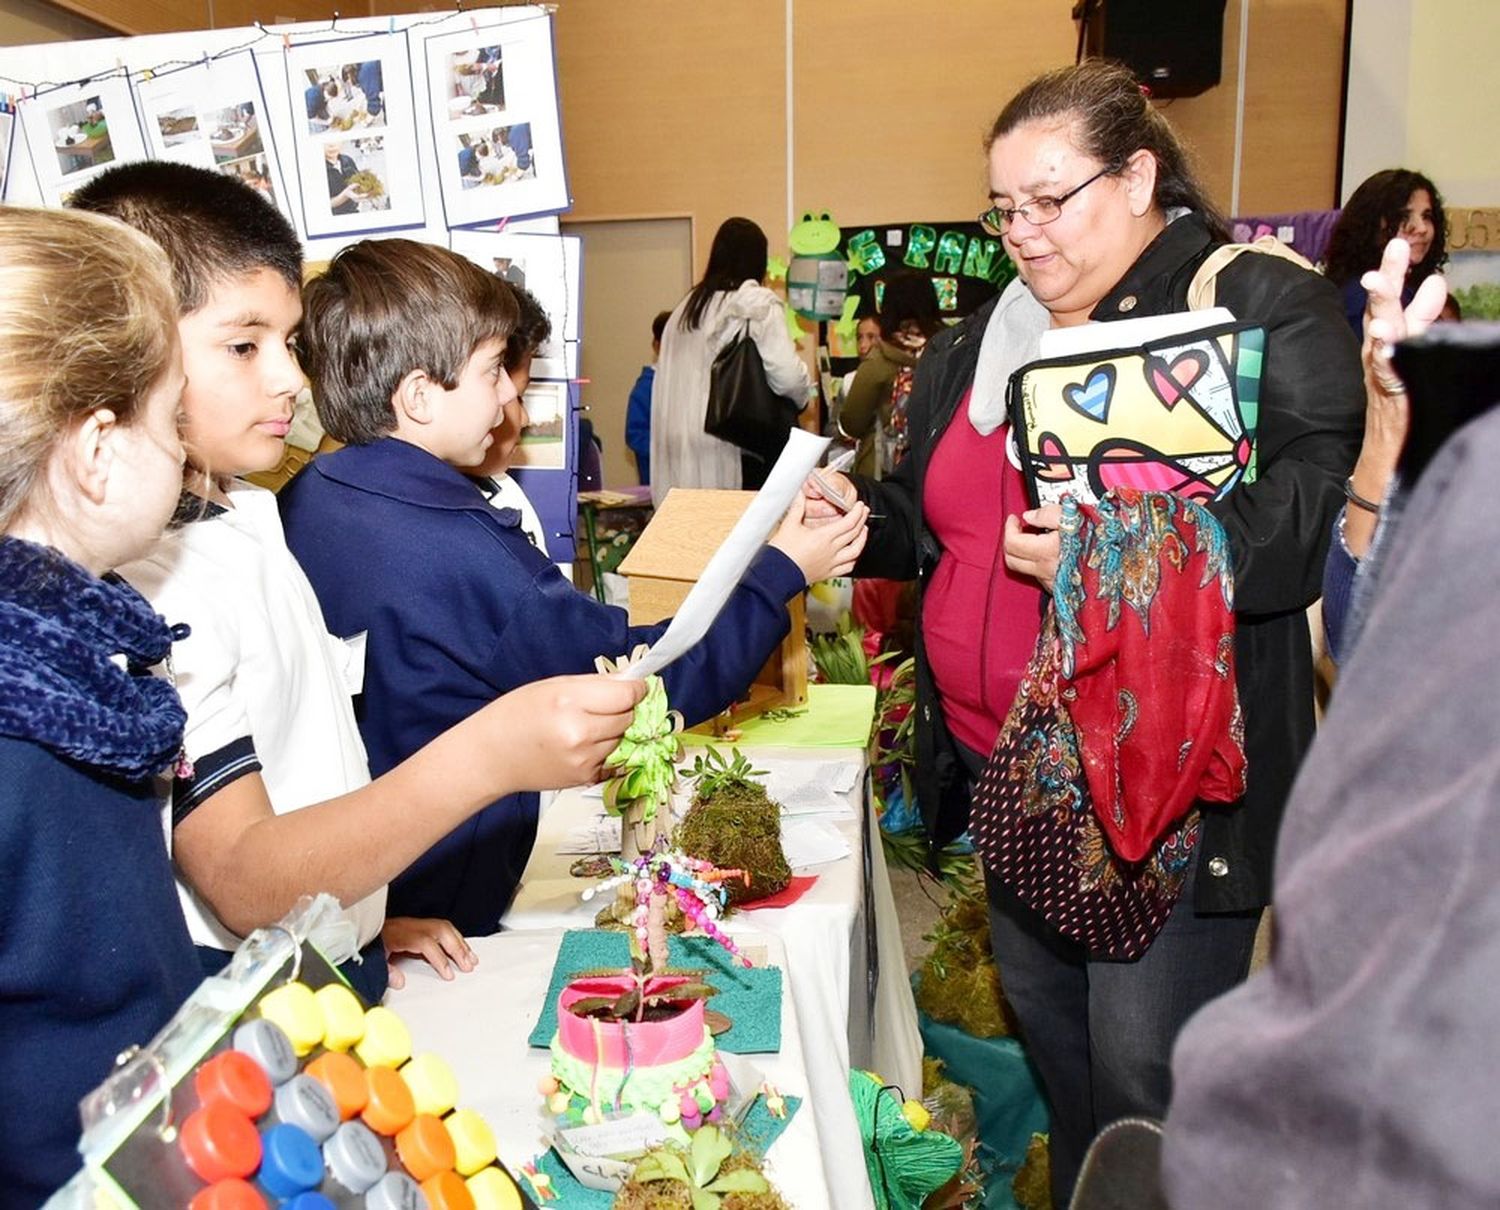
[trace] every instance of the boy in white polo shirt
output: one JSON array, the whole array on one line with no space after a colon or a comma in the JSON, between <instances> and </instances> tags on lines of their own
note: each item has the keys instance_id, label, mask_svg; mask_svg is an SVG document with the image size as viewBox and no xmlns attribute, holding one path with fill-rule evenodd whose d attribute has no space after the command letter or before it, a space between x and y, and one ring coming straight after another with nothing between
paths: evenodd
<instances>
[{"instance_id":1,"label":"boy in white polo shirt","mask_svg":"<svg viewBox=\"0 0 1500 1210\"><path fill-rule=\"evenodd\" d=\"M174 646L175 680L189 715L185 747L193 766L173 787L171 841L184 911L208 973L223 965L241 935L279 919L301 894L329 890L348 906L365 962L346 964L345 973L370 1000L378 1000L387 982L381 942L387 880L452 828L504 791L570 785L589 778L622 733L639 689L599 678L562 678L509 695L439 738L373 783L349 699L358 691L362 654L329 637L311 587L286 548L273 495L232 478L279 463L294 401L304 382L292 348L301 317L301 250L291 226L261 196L231 177L174 163L126 165L97 177L74 197L73 205L119 217L154 238L169 255L181 310L179 329L189 384L183 398L183 435L189 454L180 522L149 557L120 570L172 623L186 622L192 632ZM461 936L445 921L398 919L385 924L385 949L423 954L448 978L451 962L467 970L474 960ZM496 335L508 335L514 313L495 317Z\"/></svg>"}]
</instances>

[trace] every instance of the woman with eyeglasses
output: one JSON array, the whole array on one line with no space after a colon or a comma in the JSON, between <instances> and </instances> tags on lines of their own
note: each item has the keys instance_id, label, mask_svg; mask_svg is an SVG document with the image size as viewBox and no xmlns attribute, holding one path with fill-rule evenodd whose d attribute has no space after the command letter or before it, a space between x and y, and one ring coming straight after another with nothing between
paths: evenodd
<instances>
[{"instance_id":1,"label":"woman with eyeglasses","mask_svg":"<svg viewBox=\"0 0 1500 1210\"><path fill-rule=\"evenodd\" d=\"M1019 277L996 301L933 340L918 367L908 407L909 455L890 479L836 483L868 503L877 519L855 574L919 579L916 792L934 845L945 845L968 825L971 788L991 751L1037 640L1043 601L1058 566L1057 507L1029 510L1020 471L1007 449L1006 387L1015 371L1035 358L1043 329L1184 311L1193 275L1228 235L1174 134L1125 68L1093 60L1039 77L1006 104L987 139L991 207L982 218L1018 265ZM1066 1206L1085 1149L1099 1127L1128 1114L1163 1115L1169 1096L1168 1058L1176 1031L1195 1009L1244 978L1270 883L1270 867L1282 805L1313 729L1312 669L1305 610L1318 596L1329 530L1358 447L1363 409L1359 353L1329 282L1278 256L1248 254L1231 261L1217 277L1217 304L1268 329L1258 437L1259 476L1211 507L1227 533L1235 581L1237 675L1245 725L1249 792L1233 805L1200 804L1204 824L1181 897L1144 955L1131 962L1097 960L1029 910L987 869L993 941L1004 984L1051 1102L1054 1201ZM834 506L809 498L809 513L825 514Z\"/></svg>"}]
</instances>

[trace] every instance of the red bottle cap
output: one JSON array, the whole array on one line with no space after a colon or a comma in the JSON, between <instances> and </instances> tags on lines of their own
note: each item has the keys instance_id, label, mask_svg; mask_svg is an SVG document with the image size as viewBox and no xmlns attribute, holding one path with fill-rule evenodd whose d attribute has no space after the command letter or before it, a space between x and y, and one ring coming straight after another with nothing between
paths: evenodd
<instances>
[{"instance_id":1,"label":"red bottle cap","mask_svg":"<svg viewBox=\"0 0 1500 1210\"><path fill-rule=\"evenodd\" d=\"M271 1085L264 1071L249 1055L236 1050L225 1050L201 1065L194 1077L194 1086L201 1102L205 1105L215 1101L224 1101L251 1119L257 1118L270 1107L272 1095Z\"/></svg>"},{"instance_id":2,"label":"red bottle cap","mask_svg":"<svg viewBox=\"0 0 1500 1210\"><path fill-rule=\"evenodd\" d=\"M193 1112L182 1125L180 1148L189 1167L199 1178L211 1184L229 1178L249 1176L258 1168L261 1157L261 1142L259 1134L248 1117L224 1101L215 1101Z\"/></svg>"},{"instance_id":3,"label":"red bottle cap","mask_svg":"<svg viewBox=\"0 0 1500 1210\"><path fill-rule=\"evenodd\" d=\"M235 1178L219 1181L196 1194L189 1203L189 1210L266 1210L267 1202L255 1187L244 1180Z\"/></svg>"}]
</instances>

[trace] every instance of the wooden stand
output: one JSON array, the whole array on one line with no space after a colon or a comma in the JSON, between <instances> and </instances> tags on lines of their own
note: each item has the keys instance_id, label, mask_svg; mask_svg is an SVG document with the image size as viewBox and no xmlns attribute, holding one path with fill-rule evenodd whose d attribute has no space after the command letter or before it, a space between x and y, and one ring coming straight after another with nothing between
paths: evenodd
<instances>
[{"instance_id":1,"label":"wooden stand","mask_svg":"<svg viewBox=\"0 0 1500 1210\"><path fill-rule=\"evenodd\" d=\"M753 492L673 488L618 569L629 581L629 615L632 625L647 625L673 616L707 564L754 498ZM807 658L804 600L800 594L789 603L790 632L757 675L745 697L722 715L693 730L718 734L738 722L773 709L804 704L807 698Z\"/></svg>"}]
</instances>

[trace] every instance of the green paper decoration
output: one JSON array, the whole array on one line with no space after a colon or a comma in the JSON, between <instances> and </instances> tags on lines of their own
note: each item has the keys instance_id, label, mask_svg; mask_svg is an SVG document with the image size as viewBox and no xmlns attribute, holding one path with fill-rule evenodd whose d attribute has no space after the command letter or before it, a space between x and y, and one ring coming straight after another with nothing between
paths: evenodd
<instances>
[{"instance_id":1,"label":"green paper decoration","mask_svg":"<svg viewBox=\"0 0 1500 1210\"><path fill-rule=\"evenodd\" d=\"M866 229L850 237L847 241L845 259L851 273L858 275L875 273L886 264L886 257L873 229Z\"/></svg>"},{"instance_id":2,"label":"green paper decoration","mask_svg":"<svg viewBox=\"0 0 1500 1210\"><path fill-rule=\"evenodd\" d=\"M618 745L603 762L606 770L618 770L604 784L603 802L608 813L622 817L622 852L627 856L653 848L657 831L655 821L659 809L667 805L676 782L675 762L682 757L680 736L684 723L680 713L670 709L661 676L651 675L646 678L647 693L634 708L632 720ZM601 673L620 673L642 657L647 648L643 645L614 663L601 656L595 663Z\"/></svg>"},{"instance_id":3,"label":"green paper decoration","mask_svg":"<svg viewBox=\"0 0 1500 1210\"><path fill-rule=\"evenodd\" d=\"M869 1178L877 1210L919 1210L927 1196L954 1178L964 1166L964 1149L956 1140L935 1130L916 1130L904 1115L902 1102L888 1093L881 1079L868 1071L852 1070L849 1077L850 1091L861 1135Z\"/></svg>"},{"instance_id":4,"label":"green paper decoration","mask_svg":"<svg viewBox=\"0 0 1500 1210\"><path fill-rule=\"evenodd\" d=\"M846 296L841 314L834 326L838 339L847 346L855 343L857 339L857 321L855 317L858 309L860 300L857 295L850 294Z\"/></svg>"},{"instance_id":5,"label":"green paper decoration","mask_svg":"<svg viewBox=\"0 0 1500 1210\"><path fill-rule=\"evenodd\" d=\"M958 303L958 280L953 277L933 278L933 285L938 301L939 310L947 312L956 311Z\"/></svg>"},{"instance_id":6,"label":"green paper decoration","mask_svg":"<svg viewBox=\"0 0 1500 1210\"><path fill-rule=\"evenodd\" d=\"M913 225L910 229L907 249L902 262L911 268L926 269L930 267L929 255L936 245L936 233L932 227L924 225Z\"/></svg>"},{"instance_id":7,"label":"green paper decoration","mask_svg":"<svg viewBox=\"0 0 1500 1210\"><path fill-rule=\"evenodd\" d=\"M961 271L967 242L962 234L950 231L944 233L938 241L933 261L934 271L938 273L956 274Z\"/></svg>"},{"instance_id":8,"label":"green paper decoration","mask_svg":"<svg viewBox=\"0 0 1500 1210\"><path fill-rule=\"evenodd\" d=\"M805 213L789 232L789 246L797 256L819 256L836 252L840 241L840 229L829 212L823 211L816 218L812 212Z\"/></svg>"},{"instance_id":9,"label":"green paper decoration","mask_svg":"<svg viewBox=\"0 0 1500 1210\"><path fill-rule=\"evenodd\" d=\"M806 212L789 233L789 242L794 255L787 272L787 300L798 316L817 321L834 320L841 314L848 288L849 268L839 254L840 229L826 210L816 217Z\"/></svg>"},{"instance_id":10,"label":"green paper decoration","mask_svg":"<svg viewBox=\"0 0 1500 1210\"><path fill-rule=\"evenodd\" d=\"M788 268L786 260L779 256L772 256L768 258L767 271L767 279L773 281L781 281L786 279Z\"/></svg>"}]
</instances>

